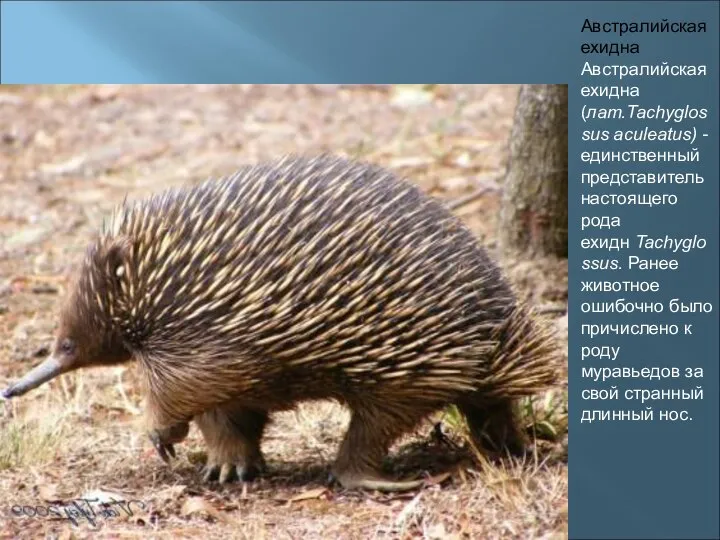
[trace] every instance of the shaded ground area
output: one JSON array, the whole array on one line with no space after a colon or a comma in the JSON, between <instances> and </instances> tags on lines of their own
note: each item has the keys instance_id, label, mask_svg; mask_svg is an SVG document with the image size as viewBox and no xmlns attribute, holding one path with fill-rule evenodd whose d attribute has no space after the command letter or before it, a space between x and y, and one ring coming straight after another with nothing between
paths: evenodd
<instances>
[{"instance_id":1,"label":"shaded ground area","mask_svg":"<svg viewBox=\"0 0 720 540\"><path fill-rule=\"evenodd\" d=\"M47 354L67 278L103 217L124 197L136 198L170 186L184 185L232 172L237 166L286 153L336 152L371 160L410 177L427 192L444 200L467 200L456 210L485 244L494 249L496 215L517 86L404 87L218 86L152 86L148 87L0 87L0 387L4 387ZM328 470L348 419L346 411L331 403L306 404L291 412L277 415L264 444L270 472L254 484L219 487L200 483L197 470L204 460L204 447L195 429L170 468L162 464L138 426L142 402L134 366L67 375L18 400L0 404L0 537L35 538L46 533L58 537L352 538L558 538L567 537L566 396L560 389L528 403L528 424L541 439L524 462L478 463L464 447L463 425L450 413L428 421L414 436L399 442L393 464L397 471L428 470L429 474L451 473L442 483L405 495L366 494L325 487ZM567 291L567 267L564 261L502 261L519 290L528 295L562 330ZM114 498L133 502L129 507L113 506L117 515L78 520L54 519L46 508L53 506L66 518L71 499ZM443 437L433 430L435 421L442 421Z\"/></svg>"}]
</instances>

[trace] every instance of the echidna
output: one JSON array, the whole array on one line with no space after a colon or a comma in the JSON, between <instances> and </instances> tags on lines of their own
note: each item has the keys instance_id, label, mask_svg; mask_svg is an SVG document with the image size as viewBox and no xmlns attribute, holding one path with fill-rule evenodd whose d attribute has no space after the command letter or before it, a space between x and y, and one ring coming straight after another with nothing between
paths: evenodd
<instances>
[{"instance_id":1,"label":"echidna","mask_svg":"<svg viewBox=\"0 0 720 540\"><path fill-rule=\"evenodd\" d=\"M63 373L85 366L112 365L137 358L146 386L148 432L163 460L188 433L188 422L196 421L210 450L205 479L252 478L264 464L259 444L270 412L287 409L304 400L335 399L351 409L351 420L332 470L334 478L347 488L402 490L420 486L421 480L392 481L381 472L381 463L391 443L433 412L454 403L466 419L478 448L520 451L524 440L512 411L515 400L546 389L555 381L558 353L554 337L534 321L472 233L438 201L424 195L417 187L379 167L323 154L314 158L296 156L239 170L236 174L190 188L171 190L137 203L123 203L89 249L63 311L53 355L4 392L6 398L18 396Z\"/></svg>"}]
</instances>

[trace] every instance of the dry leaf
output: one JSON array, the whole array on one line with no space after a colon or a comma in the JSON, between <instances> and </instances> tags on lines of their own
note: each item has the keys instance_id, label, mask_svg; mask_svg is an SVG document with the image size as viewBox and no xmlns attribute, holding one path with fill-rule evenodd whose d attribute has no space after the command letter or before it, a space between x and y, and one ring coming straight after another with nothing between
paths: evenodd
<instances>
[{"instance_id":1,"label":"dry leaf","mask_svg":"<svg viewBox=\"0 0 720 540\"><path fill-rule=\"evenodd\" d=\"M58 486L57 484L43 484L38 487L38 493L41 499L46 502L53 502L58 501L62 499L62 497L59 493Z\"/></svg>"},{"instance_id":2,"label":"dry leaf","mask_svg":"<svg viewBox=\"0 0 720 540\"><path fill-rule=\"evenodd\" d=\"M114 85L103 85L96 88L91 92L90 97L91 101L98 103L114 100L118 96L119 87Z\"/></svg>"},{"instance_id":3,"label":"dry leaf","mask_svg":"<svg viewBox=\"0 0 720 540\"><path fill-rule=\"evenodd\" d=\"M24 247L38 242L48 236L51 232L48 227L40 226L35 226L33 227L27 227L23 228L6 239L5 244L5 248L9 250Z\"/></svg>"},{"instance_id":4,"label":"dry leaf","mask_svg":"<svg viewBox=\"0 0 720 540\"><path fill-rule=\"evenodd\" d=\"M7 93L0 93L0 105L4 105L19 106L25 103L25 100L20 97L13 94Z\"/></svg>"},{"instance_id":5,"label":"dry leaf","mask_svg":"<svg viewBox=\"0 0 720 540\"><path fill-rule=\"evenodd\" d=\"M319 488L313 489L300 493L289 498L287 502L296 502L313 499L317 499L322 497L328 490L324 488Z\"/></svg>"},{"instance_id":6,"label":"dry leaf","mask_svg":"<svg viewBox=\"0 0 720 540\"><path fill-rule=\"evenodd\" d=\"M44 173L48 174L61 175L78 172L86 162L86 155L78 155L62 163L50 164L44 164L40 166L40 170Z\"/></svg>"},{"instance_id":7,"label":"dry leaf","mask_svg":"<svg viewBox=\"0 0 720 540\"><path fill-rule=\"evenodd\" d=\"M166 488L160 491L156 494L155 498L162 501L169 501L177 499L185 492L187 486L183 485L177 485Z\"/></svg>"},{"instance_id":8,"label":"dry leaf","mask_svg":"<svg viewBox=\"0 0 720 540\"><path fill-rule=\"evenodd\" d=\"M444 540L455 537L455 535L448 535L444 526L442 522L439 522L427 528L425 537L429 539L436 540Z\"/></svg>"},{"instance_id":9,"label":"dry leaf","mask_svg":"<svg viewBox=\"0 0 720 540\"><path fill-rule=\"evenodd\" d=\"M195 514L200 514L204 513L213 516L218 512L211 504L201 497L191 497L186 500L181 509L181 515L188 516Z\"/></svg>"},{"instance_id":10,"label":"dry leaf","mask_svg":"<svg viewBox=\"0 0 720 540\"><path fill-rule=\"evenodd\" d=\"M453 177L444 177L438 180L438 184L447 191L456 191L468 189L472 184L472 178L465 176L457 176Z\"/></svg>"},{"instance_id":11,"label":"dry leaf","mask_svg":"<svg viewBox=\"0 0 720 540\"><path fill-rule=\"evenodd\" d=\"M455 157L453 162L457 167L464 168L468 168L472 166L473 162L468 152L464 152Z\"/></svg>"},{"instance_id":12,"label":"dry leaf","mask_svg":"<svg viewBox=\"0 0 720 540\"><path fill-rule=\"evenodd\" d=\"M435 159L431 157L423 156L407 156L403 157L398 157L390 160L388 165L392 168L413 167L421 167L430 165L434 163Z\"/></svg>"},{"instance_id":13,"label":"dry leaf","mask_svg":"<svg viewBox=\"0 0 720 540\"><path fill-rule=\"evenodd\" d=\"M55 139L47 134L44 130L39 130L33 138L33 143L41 148L50 149L54 148L56 143Z\"/></svg>"},{"instance_id":14,"label":"dry leaf","mask_svg":"<svg viewBox=\"0 0 720 540\"><path fill-rule=\"evenodd\" d=\"M101 504L104 503L110 503L114 501L123 501L127 498L123 495L111 492L99 490L92 490L86 493L80 498L91 500L97 500L97 503Z\"/></svg>"},{"instance_id":15,"label":"dry leaf","mask_svg":"<svg viewBox=\"0 0 720 540\"><path fill-rule=\"evenodd\" d=\"M233 521L229 516L219 511L208 501L201 497L191 497L186 500L181 509L181 515L188 517L194 515L207 516L219 521L223 521L231 524Z\"/></svg>"},{"instance_id":16,"label":"dry leaf","mask_svg":"<svg viewBox=\"0 0 720 540\"><path fill-rule=\"evenodd\" d=\"M409 108L427 104L431 102L434 98L434 94L431 87L427 85L399 85L393 87L390 100L391 104L401 108Z\"/></svg>"}]
</instances>

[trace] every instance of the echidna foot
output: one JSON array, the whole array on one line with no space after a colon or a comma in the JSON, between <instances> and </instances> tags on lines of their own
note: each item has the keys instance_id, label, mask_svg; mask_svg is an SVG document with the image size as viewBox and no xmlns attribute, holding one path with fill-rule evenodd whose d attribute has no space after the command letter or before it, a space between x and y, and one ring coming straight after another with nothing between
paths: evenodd
<instances>
[{"instance_id":1,"label":"echidna foot","mask_svg":"<svg viewBox=\"0 0 720 540\"><path fill-rule=\"evenodd\" d=\"M205 481L217 481L224 483L240 480L249 482L255 479L264 469L265 465L260 446L262 434L268 418L267 412L248 409L236 404L230 404L220 408L208 411L196 417L195 420L203 435L208 448L208 460L203 475Z\"/></svg>"},{"instance_id":2,"label":"echidna foot","mask_svg":"<svg viewBox=\"0 0 720 540\"><path fill-rule=\"evenodd\" d=\"M208 482L218 481L221 484L230 483L239 480L246 482L250 482L256 479L261 473L264 468L263 464L240 465L233 463L222 463L208 462L203 469L203 481Z\"/></svg>"},{"instance_id":3,"label":"echidna foot","mask_svg":"<svg viewBox=\"0 0 720 540\"><path fill-rule=\"evenodd\" d=\"M522 456L526 450L526 441L517 418L514 403L509 400L488 404L462 403L458 405L467 422L472 440L478 450L491 456L501 457L507 454L514 456Z\"/></svg>"}]
</instances>

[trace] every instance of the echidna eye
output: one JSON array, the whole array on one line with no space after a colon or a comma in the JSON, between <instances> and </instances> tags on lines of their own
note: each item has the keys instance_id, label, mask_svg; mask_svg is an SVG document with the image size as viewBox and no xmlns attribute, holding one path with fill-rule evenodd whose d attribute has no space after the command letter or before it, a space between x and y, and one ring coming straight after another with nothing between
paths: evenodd
<instances>
[{"instance_id":1,"label":"echidna eye","mask_svg":"<svg viewBox=\"0 0 720 540\"><path fill-rule=\"evenodd\" d=\"M74 352L75 346L74 342L71 339L67 338L61 342L60 347L62 353L67 354L71 354Z\"/></svg>"}]
</instances>

